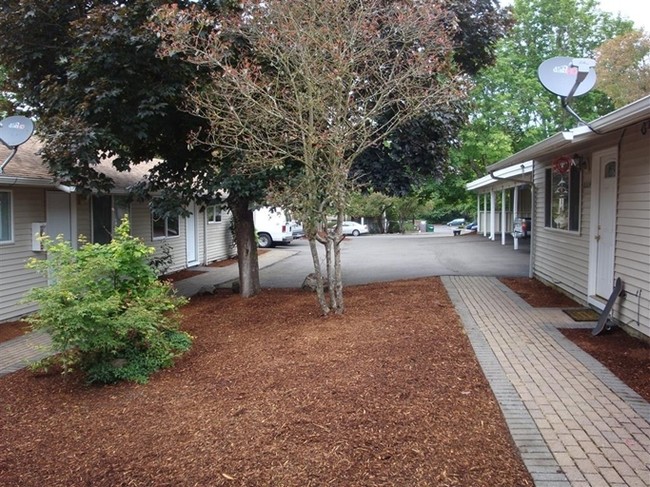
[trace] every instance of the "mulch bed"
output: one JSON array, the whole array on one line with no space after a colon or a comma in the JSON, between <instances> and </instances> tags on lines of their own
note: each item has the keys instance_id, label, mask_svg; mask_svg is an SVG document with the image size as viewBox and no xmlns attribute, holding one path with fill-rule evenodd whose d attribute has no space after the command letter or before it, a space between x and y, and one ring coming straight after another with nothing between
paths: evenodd
<instances>
[{"instance_id":1,"label":"mulch bed","mask_svg":"<svg viewBox=\"0 0 650 487\"><path fill-rule=\"evenodd\" d=\"M534 307L565 308L578 308L582 306L556 289L546 285L537 279L514 277L511 278L503 277L499 280L515 292L530 305Z\"/></svg>"},{"instance_id":2,"label":"mulch bed","mask_svg":"<svg viewBox=\"0 0 650 487\"><path fill-rule=\"evenodd\" d=\"M182 270L167 274L160 277L161 281L162 280L168 281L173 283L181 280L197 276L205 271L196 270L190 269L182 269Z\"/></svg>"},{"instance_id":3,"label":"mulch bed","mask_svg":"<svg viewBox=\"0 0 650 487\"><path fill-rule=\"evenodd\" d=\"M23 321L14 321L8 322L0 323L0 343L4 342L9 340L23 335L31 330L31 325Z\"/></svg>"},{"instance_id":4,"label":"mulch bed","mask_svg":"<svg viewBox=\"0 0 650 487\"><path fill-rule=\"evenodd\" d=\"M565 336L604 365L621 380L650 403L650 344L628 334L620 328L615 328L596 336L592 336L590 329L559 329Z\"/></svg>"},{"instance_id":5,"label":"mulch bed","mask_svg":"<svg viewBox=\"0 0 650 487\"><path fill-rule=\"evenodd\" d=\"M482 372L445 289L437 278L347 287L345 315L321 318L313 293L289 290L265 290L261 295L245 300L230 293L194 298L184 309L184 328L197 338L191 351L172 368L155 375L148 385L123 384L104 387L86 387L79 376L34 375L25 370L0 378L0 476L3 486L231 485L242 486L532 486L532 480L515 449L497 403Z\"/></svg>"}]
</instances>

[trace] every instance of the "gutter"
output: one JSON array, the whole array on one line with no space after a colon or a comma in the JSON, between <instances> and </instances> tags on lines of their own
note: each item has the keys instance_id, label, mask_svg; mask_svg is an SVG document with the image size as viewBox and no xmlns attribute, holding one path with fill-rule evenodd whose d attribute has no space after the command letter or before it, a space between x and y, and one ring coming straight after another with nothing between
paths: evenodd
<instances>
[{"instance_id":1,"label":"gutter","mask_svg":"<svg viewBox=\"0 0 650 487\"><path fill-rule=\"evenodd\" d=\"M77 192L76 191L76 187L74 186L69 186L61 184L57 184L55 185L56 189L69 194Z\"/></svg>"},{"instance_id":2,"label":"gutter","mask_svg":"<svg viewBox=\"0 0 650 487\"><path fill-rule=\"evenodd\" d=\"M31 186L48 187L52 187L56 188L57 184L54 180L50 180L34 178L24 177L0 175L0 185L17 186Z\"/></svg>"},{"instance_id":3,"label":"gutter","mask_svg":"<svg viewBox=\"0 0 650 487\"><path fill-rule=\"evenodd\" d=\"M641 122L650 115L650 96L646 96L626 106L612 112L597 119L590 124L591 128L586 126L579 126L568 131L558 133L534 145L530 146L503 160L489 166L487 171L493 171L505 168L528 160L535 159L556 151L560 151L570 145L609 134L626 127ZM592 132L593 129L600 133Z\"/></svg>"},{"instance_id":4,"label":"gutter","mask_svg":"<svg viewBox=\"0 0 650 487\"><path fill-rule=\"evenodd\" d=\"M497 176L494 174L495 170L492 170L488 172L490 177L495 180L501 180L514 182L522 184L532 184L532 181L514 178L506 177L501 177ZM521 167L523 173L524 166L522 163Z\"/></svg>"}]
</instances>

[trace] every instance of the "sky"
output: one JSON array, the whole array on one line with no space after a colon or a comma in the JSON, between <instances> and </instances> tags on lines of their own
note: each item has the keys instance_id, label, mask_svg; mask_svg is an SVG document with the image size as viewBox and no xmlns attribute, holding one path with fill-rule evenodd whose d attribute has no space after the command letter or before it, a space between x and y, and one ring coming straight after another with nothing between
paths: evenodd
<instances>
[{"instance_id":1,"label":"sky","mask_svg":"<svg viewBox=\"0 0 650 487\"><path fill-rule=\"evenodd\" d=\"M646 0L599 0L601 10L615 14L620 13L622 17L632 20L637 28L642 28L648 33L650 33L650 1ZM500 0L500 4L504 6L512 4L512 0Z\"/></svg>"},{"instance_id":2,"label":"sky","mask_svg":"<svg viewBox=\"0 0 650 487\"><path fill-rule=\"evenodd\" d=\"M646 0L600 0L601 10L615 14L620 13L622 16L634 21L636 27L642 27L646 32L650 33L650 3Z\"/></svg>"}]
</instances>

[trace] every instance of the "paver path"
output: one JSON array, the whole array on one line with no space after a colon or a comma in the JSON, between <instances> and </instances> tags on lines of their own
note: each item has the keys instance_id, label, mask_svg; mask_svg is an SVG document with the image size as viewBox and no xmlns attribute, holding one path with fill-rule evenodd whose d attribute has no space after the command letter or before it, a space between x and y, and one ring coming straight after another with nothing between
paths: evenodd
<instances>
[{"instance_id":1,"label":"paver path","mask_svg":"<svg viewBox=\"0 0 650 487\"><path fill-rule=\"evenodd\" d=\"M599 363L563 336L556 327L578 325L559 309L532 308L497 279L488 277L444 277L443 281L462 319L480 362L499 402L516 444L537 486L601 486L606 487L631 486L646 487L650 485L650 405Z\"/></svg>"},{"instance_id":2,"label":"paver path","mask_svg":"<svg viewBox=\"0 0 650 487\"><path fill-rule=\"evenodd\" d=\"M49 335L42 331L37 332L32 332L0 344L0 376L8 374L19 370L32 363L51 355L51 352L47 349L51 343Z\"/></svg>"}]
</instances>

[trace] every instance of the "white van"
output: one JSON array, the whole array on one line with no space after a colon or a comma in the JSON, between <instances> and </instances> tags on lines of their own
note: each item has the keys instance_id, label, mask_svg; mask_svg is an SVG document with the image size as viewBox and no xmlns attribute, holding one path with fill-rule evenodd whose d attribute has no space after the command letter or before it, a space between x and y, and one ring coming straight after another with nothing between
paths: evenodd
<instances>
[{"instance_id":1,"label":"white van","mask_svg":"<svg viewBox=\"0 0 650 487\"><path fill-rule=\"evenodd\" d=\"M253 212L255 228L258 238L258 246L262 248L267 248L272 247L277 244L288 244L292 242L293 238L292 230L289 222L286 217L285 213L281 208L263 207Z\"/></svg>"}]
</instances>

